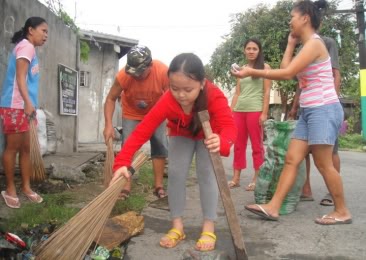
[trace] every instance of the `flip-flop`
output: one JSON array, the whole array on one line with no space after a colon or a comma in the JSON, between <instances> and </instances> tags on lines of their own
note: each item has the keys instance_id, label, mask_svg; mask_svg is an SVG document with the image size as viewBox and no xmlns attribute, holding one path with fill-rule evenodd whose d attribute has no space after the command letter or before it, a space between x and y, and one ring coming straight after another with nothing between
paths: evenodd
<instances>
[{"instance_id":1,"label":"flip-flop","mask_svg":"<svg viewBox=\"0 0 366 260\"><path fill-rule=\"evenodd\" d=\"M173 228L169 230L167 234L164 235L171 244L170 245L166 244L164 244L161 240L159 243L161 247L166 248L172 248L176 246L179 242L185 239L186 235L179 230L175 228Z\"/></svg>"},{"instance_id":2,"label":"flip-flop","mask_svg":"<svg viewBox=\"0 0 366 260\"><path fill-rule=\"evenodd\" d=\"M167 197L167 195L163 187L158 187L154 189L153 195L154 195L159 199L161 199Z\"/></svg>"},{"instance_id":3,"label":"flip-flop","mask_svg":"<svg viewBox=\"0 0 366 260\"><path fill-rule=\"evenodd\" d=\"M250 183L249 183L245 189L247 191L254 191L256 186L256 183L252 182Z\"/></svg>"},{"instance_id":4,"label":"flip-flop","mask_svg":"<svg viewBox=\"0 0 366 260\"><path fill-rule=\"evenodd\" d=\"M130 195L130 191L125 189L123 189L120 193L118 199L123 201L128 199Z\"/></svg>"},{"instance_id":5,"label":"flip-flop","mask_svg":"<svg viewBox=\"0 0 366 260\"><path fill-rule=\"evenodd\" d=\"M334 203L332 198L330 194L328 192L328 194L324 196L324 198L320 201L320 205L325 206L334 206Z\"/></svg>"},{"instance_id":6,"label":"flip-flop","mask_svg":"<svg viewBox=\"0 0 366 260\"><path fill-rule=\"evenodd\" d=\"M232 181L228 181L228 185L230 189L234 189L235 188L240 187L240 184L235 182L231 180Z\"/></svg>"},{"instance_id":7,"label":"flip-flop","mask_svg":"<svg viewBox=\"0 0 366 260\"><path fill-rule=\"evenodd\" d=\"M38 194L35 192L30 193L32 194L27 194L23 192L24 195L32 202L37 203L41 203L43 202L43 198Z\"/></svg>"},{"instance_id":8,"label":"flip-flop","mask_svg":"<svg viewBox=\"0 0 366 260\"><path fill-rule=\"evenodd\" d=\"M1 194L4 199L5 202L8 207L13 208L20 208L20 202L18 197L14 197L6 194L6 191L1 191Z\"/></svg>"},{"instance_id":9,"label":"flip-flop","mask_svg":"<svg viewBox=\"0 0 366 260\"><path fill-rule=\"evenodd\" d=\"M254 205L260 209L250 208L249 206L245 206L245 209L265 219L265 220L278 221L279 218L278 217L274 217L268 214L263 207L257 204Z\"/></svg>"},{"instance_id":10,"label":"flip-flop","mask_svg":"<svg viewBox=\"0 0 366 260\"><path fill-rule=\"evenodd\" d=\"M314 201L314 198L311 196L301 195L300 197L300 201Z\"/></svg>"},{"instance_id":11,"label":"flip-flop","mask_svg":"<svg viewBox=\"0 0 366 260\"><path fill-rule=\"evenodd\" d=\"M326 215L324 215L320 218L317 218L315 221L315 223L322 225L332 225L347 224L351 224L352 222L352 218L351 218L344 220L338 219L338 218Z\"/></svg>"}]
</instances>

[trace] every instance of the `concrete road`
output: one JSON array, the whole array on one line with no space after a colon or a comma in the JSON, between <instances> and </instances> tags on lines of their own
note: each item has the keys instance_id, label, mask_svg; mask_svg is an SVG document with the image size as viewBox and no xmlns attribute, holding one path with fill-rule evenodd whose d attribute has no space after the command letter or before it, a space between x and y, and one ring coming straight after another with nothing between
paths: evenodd
<instances>
[{"instance_id":1,"label":"concrete road","mask_svg":"<svg viewBox=\"0 0 366 260\"><path fill-rule=\"evenodd\" d=\"M244 210L243 206L254 202L253 192L246 192L243 187L249 183L252 173L251 167L242 173L241 187L231 190L231 195L234 202L240 223L249 259L302 259L306 260L325 259L349 259L362 260L366 258L366 153L340 151L342 167L342 173L347 203L353 215L353 225L321 226L314 223L314 219L331 211L333 207L325 207L318 204L327 191L322 178L313 164L311 170L311 181L315 202L300 202L295 212L289 215L282 216L278 222L271 222L263 220ZM148 259L152 260L171 259L182 259L185 251L193 248L196 240L199 236L202 219L198 188L196 177L192 176L187 187L187 201L184 221L187 238L175 248L171 249L161 248L158 243L160 238L170 227L169 214L166 201L154 203L143 211L145 219L145 233L132 239L128 247L126 259L135 260ZM220 202L216 228L217 240L217 251L225 251L231 259L235 259L235 254L225 213ZM228 179L232 176L231 157L223 160ZM250 151L248 151L248 158L250 158Z\"/></svg>"}]
</instances>

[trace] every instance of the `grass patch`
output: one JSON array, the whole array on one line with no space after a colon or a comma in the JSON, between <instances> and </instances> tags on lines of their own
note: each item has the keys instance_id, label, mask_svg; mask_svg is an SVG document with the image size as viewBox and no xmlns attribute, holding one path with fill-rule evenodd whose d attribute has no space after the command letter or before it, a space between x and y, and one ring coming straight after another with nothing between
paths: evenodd
<instances>
[{"instance_id":1,"label":"grass patch","mask_svg":"<svg viewBox=\"0 0 366 260\"><path fill-rule=\"evenodd\" d=\"M347 135L340 136L339 139L339 147L343 149L348 149L352 150L361 151L364 146L366 146L366 142L360 134L345 134Z\"/></svg>"},{"instance_id":2,"label":"grass patch","mask_svg":"<svg viewBox=\"0 0 366 260\"><path fill-rule=\"evenodd\" d=\"M62 224L66 222L80 210L66 207L64 205L72 200L71 196L62 194L49 194L47 195L43 195L44 202L40 204L31 203L25 204L19 209L16 210L10 218L6 221L5 226L7 230L16 230L20 228L22 224L27 224L29 228L41 224L48 223L52 223L58 225Z\"/></svg>"}]
</instances>

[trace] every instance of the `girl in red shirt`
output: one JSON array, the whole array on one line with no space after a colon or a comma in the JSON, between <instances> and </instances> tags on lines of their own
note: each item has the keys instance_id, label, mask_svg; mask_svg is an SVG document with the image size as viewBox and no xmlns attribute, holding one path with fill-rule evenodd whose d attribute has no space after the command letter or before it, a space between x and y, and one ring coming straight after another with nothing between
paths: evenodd
<instances>
[{"instance_id":1,"label":"girl in red shirt","mask_svg":"<svg viewBox=\"0 0 366 260\"><path fill-rule=\"evenodd\" d=\"M200 197L203 215L202 233L196 244L196 249L200 251L209 251L215 248L216 237L214 233L214 221L216 217L218 198L218 189L211 161L208 152L218 152L225 157L229 155L231 145L235 142L237 131L227 99L219 88L212 83L205 79L205 73L202 61L195 55L191 53L184 53L177 56L172 60L168 72L170 89L165 93L132 133L115 159L113 168L114 172L113 182L121 176L131 178L127 168L131 165L133 154L148 140L155 130L164 120L168 120L169 135L168 198L173 227L161 238L160 243L161 247L170 248L174 247L185 238L183 222L182 218L185 206L186 190L186 181L194 154L196 161L196 170L200 191ZM204 140L203 132L198 117L198 111L208 110L213 134Z\"/></svg>"}]
</instances>

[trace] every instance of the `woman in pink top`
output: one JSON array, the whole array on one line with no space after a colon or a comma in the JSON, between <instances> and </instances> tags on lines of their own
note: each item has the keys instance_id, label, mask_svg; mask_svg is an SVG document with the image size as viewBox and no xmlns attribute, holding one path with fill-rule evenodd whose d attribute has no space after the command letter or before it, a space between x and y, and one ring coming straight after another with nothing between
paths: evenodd
<instances>
[{"instance_id":1,"label":"woman in pink top","mask_svg":"<svg viewBox=\"0 0 366 260\"><path fill-rule=\"evenodd\" d=\"M237 72L232 70L233 75L241 78L250 76L261 77L276 80L292 79L297 74L302 90L300 98L300 105L302 112L288 148L285 163L275 194L269 203L262 205L251 205L245 206L246 209L268 220L278 220L280 208L284 199L295 182L298 166L311 148L315 164L322 175L335 204L335 210L314 221L319 225L348 224L352 222L351 214L345 203L342 180L332 162L332 150L343 119L343 111L334 88L334 82L330 60L325 44L316 33L320 25L321 15L321 10L327 7L326 0L314 1L304 0L295 4L292 11L290 24L291 32L288 38L288 43L280 68L275 70L257 70L247 67ZM295 47L300 41L303 46L302 50L293 58Z\"/></svg>"},{"instance_id":2,"label":"woman in pink top","mask_svg":"<svg viewBox=\"0 0 366 260\"><path fill-rule=\"evenodd\" d=\"M44 200L30 188L30 175L31 171L30 156L29 116L35 115L38 100L39 65L34 47L41 46L46 42L48 35L48 26L45 20L40 17L29 17L25 23L24 27L13 35L11 42L17 44L10 56L8 64L7 73L2 88L0 104L0 117L2 121L2 129L6 139L6 146L3 155L3 164L6 177L6 190L0 192L7 206L14 208L20 208L20 202L16 190L14 182L14 172L17 152L19 157L22 180L22 192L31 202L40 203Z\"/></svg>"}]
</instances>

